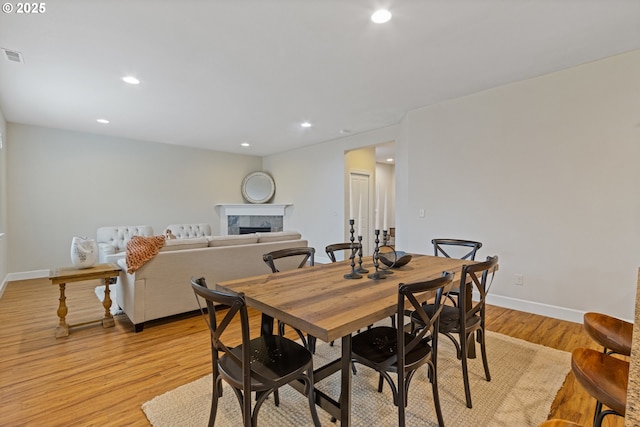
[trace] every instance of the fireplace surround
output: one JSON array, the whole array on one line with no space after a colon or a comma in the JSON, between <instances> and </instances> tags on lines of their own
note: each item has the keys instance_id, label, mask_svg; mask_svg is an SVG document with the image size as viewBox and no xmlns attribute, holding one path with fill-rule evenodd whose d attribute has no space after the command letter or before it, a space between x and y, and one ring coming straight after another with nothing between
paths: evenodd
<instances>
[{"instance_id":1,"label":"fireplace surround","mask_svg":"<svg viewBox=\"0 0 640 427\"><path fill-rule=\"evenodd\" d=\"M262 231L282 231L286 229L285 225L285 211L287 207L292 206L292 204L216 204L220 218L220 235L227 235L241 234L241 229L259 229Z\"/></svg>"}]
</instances>

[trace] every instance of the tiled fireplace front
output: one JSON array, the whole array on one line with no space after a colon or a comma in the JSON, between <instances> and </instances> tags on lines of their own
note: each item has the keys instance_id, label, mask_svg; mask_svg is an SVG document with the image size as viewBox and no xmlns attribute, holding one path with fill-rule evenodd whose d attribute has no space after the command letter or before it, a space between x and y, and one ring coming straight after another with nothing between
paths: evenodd
<instances>
[{"instance_id":1,"label":"tiled fireplace front","mask_svg":"<svg viewBox=\"0 0 640 427\"><path fill-rule=\"evenodd\" d=\"M227 230L229 235L241 234L253 232L260 231L283 231L283 216L264 216L258 215L254 216L244 215L231 215L227 217L228 219L228 226Z\"/></svg>"},{"instance_id":2,"label":"tiled fireplace front","mask_svg":"<svg viewBox=\"0 0 640 427\"><path fill-rule=\"evenodd\" d=\"M283 231L285 226L285 208L291 204L220 204L216 205L220 215L220 233L232 235L258 231Z\"/></svg>"}]
</instances>

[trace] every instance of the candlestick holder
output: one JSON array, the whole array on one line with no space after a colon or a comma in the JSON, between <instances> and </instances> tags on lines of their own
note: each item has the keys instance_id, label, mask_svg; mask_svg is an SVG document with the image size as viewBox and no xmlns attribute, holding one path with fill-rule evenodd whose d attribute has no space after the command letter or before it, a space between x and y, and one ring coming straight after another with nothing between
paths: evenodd
<instances>
[{"instance_id":1,"label":"candlestick holder","mask_svg":"<svg viewBox=\"0 0 640 427\"><path fill-rule=\"evenodd\" d=\"M355 256L357 248L354 244L355 239L354 234L354 227L355 219L349 219L350 229L350 248L351 252L350 256L351 264L350 262L351 268L351 272L344 275L344 279L359 279L363 277L355 271Z\"/></svg>"},{"instance_id":2,"label":"candlestick holder","mask_svg":"<svg viewBox=\"0 0 640 427\"><path fill-rule=\"evenodd\" d=\"M366 274L370 271L362 266L362 237L360 234L358 237L358 267L355 271L358 273Z\"/></svg>"},{"instance_id":3,"label":"candlestick holder","mask_svg":"<svg viewBox=\"0 0 640 427\"><path fill-rule=\"evenodd\" d=\"M381 279L385 279L386 275L384 271L379 270L379 247L380 239L379 241L380 229L374 230L375 238L375 247L373 257L373 263L375 268L375 272L368 275L368 278L376 280Z\"/></svg>"},{"instance_id":4,"label":"candlestick holder","mask_svg":"<svg viewBox=\"0 0 640 427\"><path fill-rule=\"evenodd\" d=\"M382 241L382 246L387 246L388 240L388 232L387 230L383 230L382 233L383 236Z\"/></svg>"}]
</instances>

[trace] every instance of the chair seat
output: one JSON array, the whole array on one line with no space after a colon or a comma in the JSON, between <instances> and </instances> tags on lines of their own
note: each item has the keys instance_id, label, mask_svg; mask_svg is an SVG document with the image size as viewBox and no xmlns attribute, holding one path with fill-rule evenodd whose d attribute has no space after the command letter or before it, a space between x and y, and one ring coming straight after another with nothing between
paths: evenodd
<instances>
[{"instance_id":1,"label":"chair seat","mask_svg":"<svg viewBox=\"0 0 640 427\"><path fill-rule=\"evenodd\" d=\"M381 365L397 354L397 333L396 328L385 326L371 328L356 335L352 339L352 353L361 364L365 360L371 362L376 365ZM431 351L431 347L427 340L423 340L407 354L405 362L406 365L411 365L423 359L425 355ZM397 364L394 362L387 367L387 370L397 372ZM414 337L410 334L405 332L405 343L410 342ZM395 369L389 369L389 367L395 367ZM363 363L369 365L371 365L371 363Z\"/></svg>"},{"instance_id":2,"label":"chair seat","mask_svg":"<svg viewBox=\"0 0 640 427\"><path fill-rule=\"evenodd\" d=\"M629 367L629 363L616 357L592 349L578 348L572 352L572 358L571 362L572 370L577 380L587 392L597 400L624 417L625 412Z\"/></svg>"},{"instance_id":3,"label":"chair seat","mask_svg":"<svg viewBox=\"0 0 640 427\"><path fill-rule=\"evenodd\" d=\"M632 340L633 324L617 318L604 314L590 312L584 315L584 328L593 340L609 350L619 354L629 356L631 352L631 344Z\"/></svg>"},{"instance_id":4,"label":"chair seat","mask_svg":"<svg viewBox=\"0 0 640 427\"><path fill-rule=\"evenodd\" d=\"M440 321L439 330L441 333L456 332L459 324L460 312L459 308L445 305L440 316ZM470 320L468 319L466 323L467 328L473 327L480 323L481 319L479 316L473 316ZM425 304L425 311L429 316L433 316L434 308L433 304ZM419 317L415 313L410 316L412 321L420 325L423 323Z\"/></svg>"},{"instance_id":5,"label":"chair seat","mask_svg":"<svg viewBox=\"0 0 640 427\"><path fill-rule=\"evenodd\" d=\"M291 381L290 377L299 375L298 371L308 364L313 356L306 348L291 340L277 335L254 338L249 343L251 351L251 370L268 379L272 384L265 384L253 376L251 386L253 390L265 390L273 388L273 384L286 384ZM219 360L220 373L226 380L240 388L242 387L242 368L232 360L226 353ZM242 346L237 346L230 351L241 358Z\"/></svg>"}]
</instances>

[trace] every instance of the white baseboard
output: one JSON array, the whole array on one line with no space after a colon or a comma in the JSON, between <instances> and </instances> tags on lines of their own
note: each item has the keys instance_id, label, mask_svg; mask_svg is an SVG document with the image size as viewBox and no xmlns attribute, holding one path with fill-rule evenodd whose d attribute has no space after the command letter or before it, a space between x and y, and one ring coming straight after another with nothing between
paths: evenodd
<instances>
[{"instance_id":1,"label":"white baseboard","mask_svg":"<svg viewBox=\"0 0 640 427\"><path fill-rule=\"evenodd\" d=\"M583 316L585 312L577 310L519 299L497 295L491 295L487 295L487 303L493 305L516 310L535 314L558 319L581 324L583 323Z\"/></svg>"},{"instance_id":2,"label":"white baseboard","mask_svg":"<svg viewBox=\"0 0 640 427\"><path fill-rule=\"evenodd\" d=\"M50 270L39 270L35 271L24 272L14 273L10 273L5 277L3 281L0 285L0 299L3 294L8 282L13 281L31 279L48 277L50 274Z\"/></svg>"},{"instance_id":3,"label":"white baseboard","mask_svg":"<svg viewBox=\"0 0 640 427\"><path fill-rule=\"evenodd\" d=\"M50 269L40 270L21 272L13 273L9 273L5 279L6 282L11 281L25 280L29 279L44 278L48 278L50 274Z\"/></svg>"}]
</instances>

